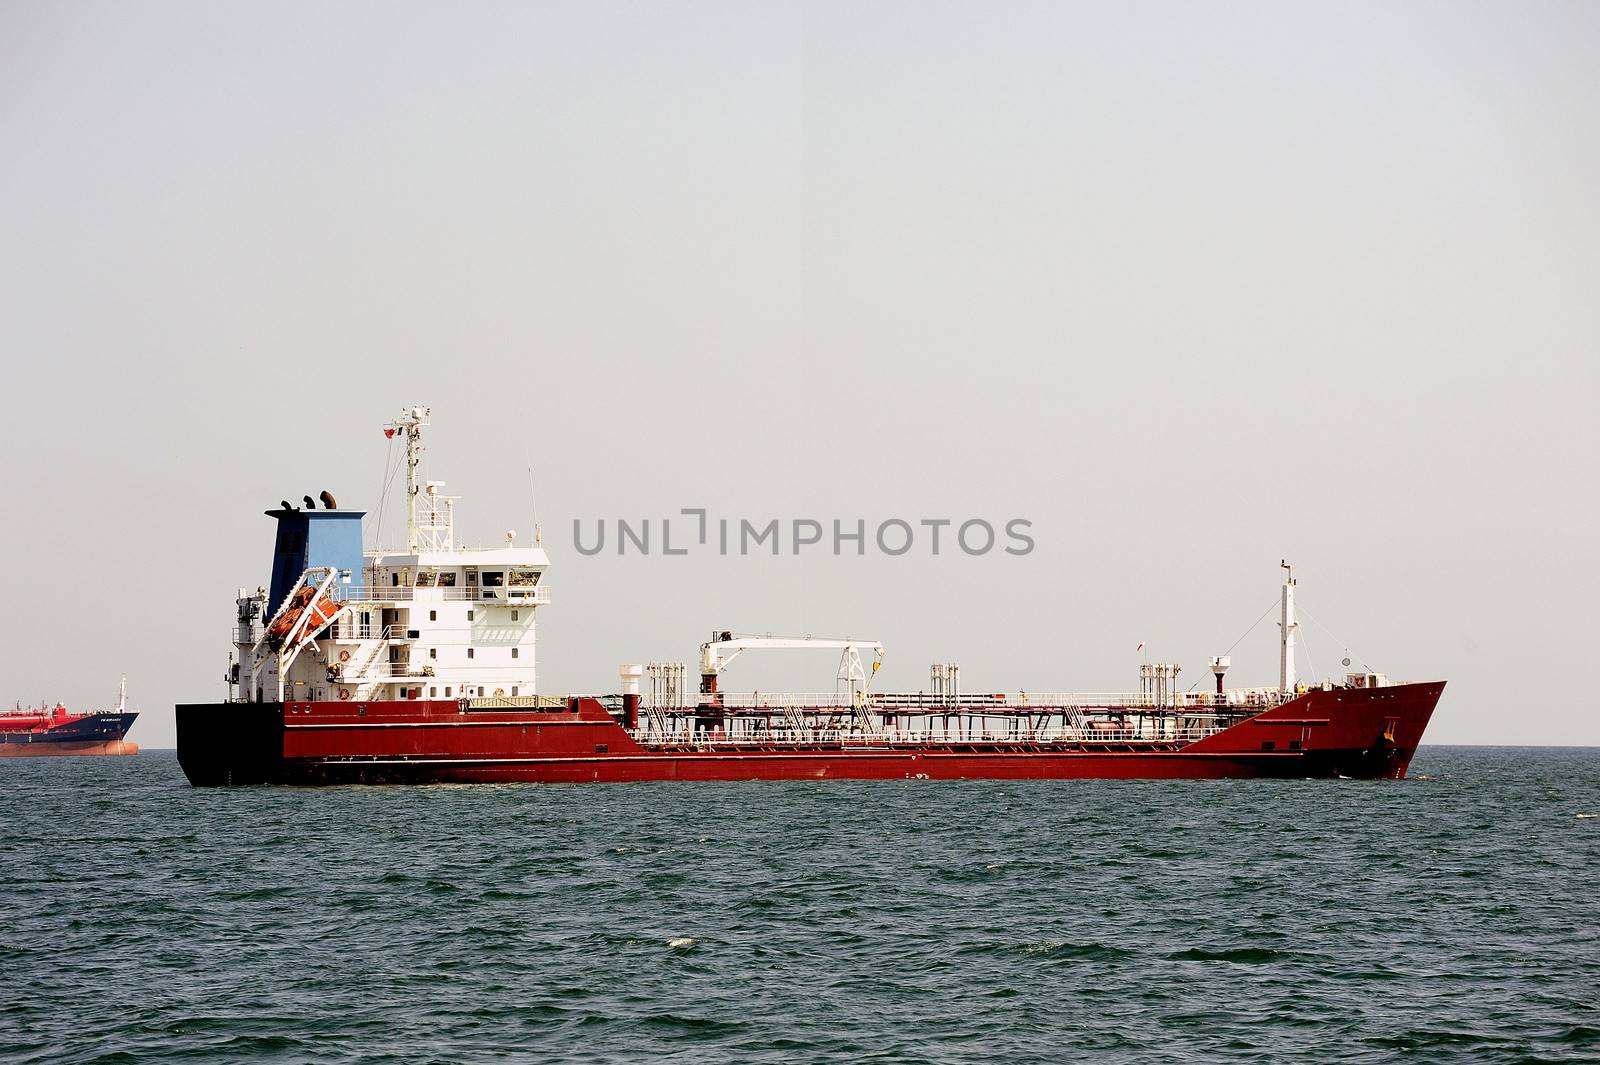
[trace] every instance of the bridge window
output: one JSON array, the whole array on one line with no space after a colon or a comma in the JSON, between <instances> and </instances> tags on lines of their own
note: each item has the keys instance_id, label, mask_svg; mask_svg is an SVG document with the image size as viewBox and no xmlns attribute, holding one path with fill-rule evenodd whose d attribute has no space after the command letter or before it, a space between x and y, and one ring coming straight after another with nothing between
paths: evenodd
<instances>
[{"instance_id":1,"label":"bridge window","mask_svg":"<svg viewBox=\"0 0 1600 1065\"><path fill-rule=\"evenodd\" d=\"M475 648L469 647L467 650L467 659L475 659Z\"/></svg>"},{"instance_id":2,"label":"bridge window","mask_svg":"<svg viewBox=\"0 0 1600 1065\"><path fill-rule=\"evenodd\" d=\"M1266 751L1270 751L1275 750L1276 746L1275 741L1268 740L1261 743L1261 750Z\"/></svg>"},{"instance_id":3,"label":"bridge window","mask_svg":"<svg viewBox=\"0 0 1600 1065\"><path fill-rule=\"evenodd\" d=\"M437 621L437 610L429 610L429 621Z\"/></svg>"},{"instance_id":4,"label":"bridge window","mask_svg":"<svg viewBox=\"0 0 1600 1065\"><path fill-rule=\"evenodd\" d=\"M519 658L519 647L511 647L511 657L515 659Z\"/></svg>"},{"instance_id":5,"label":"bridge window","mask_svg":"<svg viewBox=\"0 0 1600 1065\"><path fill-rule=\"evenodd\" d=\"M484 571L481 575L481 583L483 587L501 587L504 583L504 575L503 571Z\"/></svg>"}]
</instances>

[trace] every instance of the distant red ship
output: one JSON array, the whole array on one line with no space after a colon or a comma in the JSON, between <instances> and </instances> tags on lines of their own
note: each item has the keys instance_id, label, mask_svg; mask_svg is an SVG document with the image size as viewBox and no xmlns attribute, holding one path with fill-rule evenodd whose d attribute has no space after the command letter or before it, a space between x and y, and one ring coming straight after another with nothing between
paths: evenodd
<instances>
[{"instance_id":1,"label":"distant red ship","mask_svg":"<svg viewBox=\"0 0 1600 1065\"><path fill-rule=\"evenodd\" d=\"M266 512L278 524L270 584L237 592L228 701L176 707L179 764L194 785L806 779L1404 777L1445 683L1393 683L1377 672L1346 673L1340 681L1300 682L1295 670L1295 578L1284 564L1277 685L1225 688L1228 656L1209 660L1216 690L1179 689L1177 664L1144 662L1138 692L965 692L955 663L934 664L927 691L884 694L871 689L884 649L875 641L716 633L701 646L698 671L681 661L621 666L617 695L552 697L535 691L535 614L550 602L546 555L539 542L467 549L454 543L454 499L417 475L427 409L419 406L385 429L390 438L403 433L407 474L406 549L365 551L359 511L340 510L329 492ZM729 693L720 675L737 656L757 650L827 649L842 652L833 693Z\"/></svg>"},{"instance_id":2,"label":"distant red ship","mask_svg":"<svg viewBox=\"0 0 1600 1065\"><path fill-rule=\"evenodd\" d=\"M123 739L139 714L126 710L126 681L124 677L116 708L108 711L73 712L60 703L53 707L25 708L19 706L9 711L0 711L0 757L78 755L132 755L138 752L138 746Z\"/></svg>"}]
</instances>

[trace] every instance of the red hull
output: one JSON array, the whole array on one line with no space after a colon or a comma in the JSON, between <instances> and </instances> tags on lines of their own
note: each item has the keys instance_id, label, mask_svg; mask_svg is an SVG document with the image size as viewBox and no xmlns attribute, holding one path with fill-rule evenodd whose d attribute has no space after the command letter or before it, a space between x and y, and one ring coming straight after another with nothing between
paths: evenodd
<instances>
[{"instance_id":1,"label":"red hull","mask_svg":"<svg viewBox=\"0 0 1600 1065\"><path fill-rule=\"evenodd\" d=\"M97 756L122 756L138 754L139 745L123 740L104 741L16 743L0 743L0 757Z\"/></svg>"},{"instance_id":2,"label":"red hull","mask_svg":"<svg viewBox=\"0 0 1600 1065\"><path fill-rule=\"evenodd\" d=\"M1148 741L1072 744L981 742L936 745L749 745L641 746L593 699L574 699L565 708L470 710L453 701L203 704L178 707L179 759L189 780L195 785L474 782L578 782L850 779L994 779L1320 777L1402 778L1445 684L1437 682L1372 689L1316 690L1187 746Z\"/></svg>"}]
</instances>

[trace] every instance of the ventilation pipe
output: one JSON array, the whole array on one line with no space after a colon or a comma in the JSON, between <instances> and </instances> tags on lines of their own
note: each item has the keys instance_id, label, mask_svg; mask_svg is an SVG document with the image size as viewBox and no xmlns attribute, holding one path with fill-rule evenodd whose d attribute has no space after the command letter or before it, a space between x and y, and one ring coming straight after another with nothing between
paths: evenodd
<instances>
[{"instance_id":1,"label":"ventilation pipe","mask_svg":"<svg viewBox=\"0 0 1600 1065\"><path fill-rule=\"evenodd\" d=\"M640 699L640 684L644 669L638 664L624 664L619 667L619 673L623 702L623 726L631 730L638 728Z\"/></svg>"}]
</instances>

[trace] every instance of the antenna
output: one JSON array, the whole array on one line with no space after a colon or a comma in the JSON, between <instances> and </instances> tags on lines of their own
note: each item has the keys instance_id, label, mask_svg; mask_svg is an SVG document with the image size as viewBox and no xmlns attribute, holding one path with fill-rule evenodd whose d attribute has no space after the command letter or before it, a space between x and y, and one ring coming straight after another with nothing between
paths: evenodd
<instances>
[{"instance_id":1,"label":"antenna","mask_svg":"<svg viewBox=\"0 0 1600 1065\"><path fill-rule=\"evenodd\" d=\"M429 425L430 407L417 406L411 408L394 422L384 428L404 433L406 445L407 503L407 554L417 554L419 545L417 510L420 489L417 480L417 473L423 448L421 441L421 429Z\"/></svg>"},{"instance_id":2,"label":"antenna","mask_svg":"<svg viewBox=\"0 0 1600 1065\"><path fill-rule=\"evenodd\" d=\"M530 499L530 509L532 513L535 546L539 546L542 540L541 533L541 528L538 520L534 476L530 453L525 444L525 458L527 465Z\"/></svg>"},{"instance_id":3,"label":"antenna","mask_svg":"<svg viewBox=\"0 0 1600 1065\"><path fill-rule=\"evenodd\" d=\"M1296 683L1295 640L1298 623L1296 618L1294 597L1296 584L1291 565L1282 559L1280 566L1284 573L1281 595L1280 618L1280 690L1286 694L1294 691Z\"/></svg>"}]
</instances>

